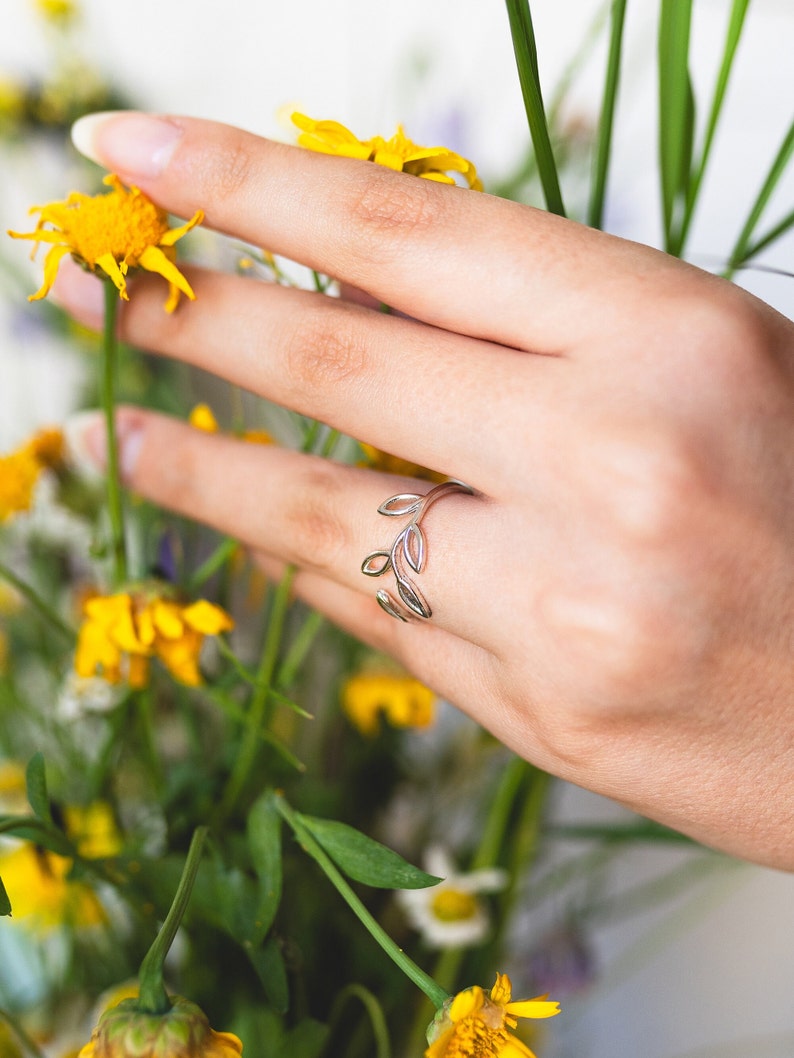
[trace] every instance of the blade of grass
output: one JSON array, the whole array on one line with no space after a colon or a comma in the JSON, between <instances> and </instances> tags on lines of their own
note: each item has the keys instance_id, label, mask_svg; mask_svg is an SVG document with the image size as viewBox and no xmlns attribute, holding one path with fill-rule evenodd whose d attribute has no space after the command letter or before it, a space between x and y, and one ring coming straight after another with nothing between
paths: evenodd
<instances>
[{"instance_id":1,"label":"blade of grass","mask_svg":"<svg viewBox=\"0 0 794 1058\"><path fill-rule=\"evenodd\" d=\"M659 25L658 50L659 97L659 155L665 247L671 253L675 245L676 206L688 183L688 160L690 156L693 126L692 99L688 69L688 59L692 9L692 0L662 0Z\"/></svg>"},{"instance_id":2,"label":"blade of grass","mask_svg":"<svg viewBox=\"0 0 794 1058\"><path fill-rule=\"evenodd\" d=\"M705 171L708 163L716 129L718 124L736 52L741 36L746 16L751 0L734 0L730 15L721 63L718 73L699 159L688 188L684 213L674 249L678 256L682 253L693 217Z\"/></svg>"},{"instance_id":3,"label":"blade of grass","mask_svg":"<svg viewBox=\"0 0 794 1058\"><path fill-rule=\"evenodd\" d=\"M757 197L742 228L734 248L729 258L731 270L747 258L747 254L755 228L794 152L794 119L789 127L777 154L764 181Z\"/></svg>"},{"instance_id":4,"label":"blade of grass","mask_svg":"<svg viewBox=\"0 0 794 1058\"><path fill-rule=\"evenodd\" d=\"M794 210L792 210L765 235L761 237L744 251L744 254L741 262L737 262L733 267L738 267L745 262L751 259L764 249L781 237L790 229L794 226Z\"/></svg>"},{"instance_id":5,"label":"blade of grass","mask_svg":"<svg viewBox=\"0 0 794 1058\"><path fill-rule=\"evenodd\" d=\"M598 130L598 136L594 161L594 169L588 213L588 223L593 227L598 228L602 227L604 203L610 156L615 109L617 96L626 8L626 0L613 0L611 11L610 42L607 62L605 84Z\"/></svg>"},{"instance_id":6,"label":"blade of grass","mask_svg":"<svg viewBox=\"0 0 794 1058\"><path fill-rule=\"evenodd\" d=\"M540 84L534 30L528 0L506 0L510 26L520 83L547 209L551 212L563 216L565 212L553 150L551 144Z\"/></svg>"}]
</instances>

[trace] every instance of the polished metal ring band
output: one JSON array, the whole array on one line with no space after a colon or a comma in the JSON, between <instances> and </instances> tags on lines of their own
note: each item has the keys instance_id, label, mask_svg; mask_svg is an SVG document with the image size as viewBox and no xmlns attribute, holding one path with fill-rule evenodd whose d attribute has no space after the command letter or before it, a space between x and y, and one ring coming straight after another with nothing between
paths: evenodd
<instances>
[{"instance_id":1,"label":"polished metal ring band","mask_svg":"<svg viewBox=\"0 0 794 1058\"><path fill-rule=\"evenodd\" d=\"M421 574L427 562L427 544L420 522L431 505L439 499L454 492L473 494L473 489L460 481L452 479L434 487L425 495L405 493L392 496L378 507L378 513L393 518L411 517L409 523L399 532L389 549L372 551L360 566L363 573L371 577L380 577L393 570L400 602L384 589L377 590L376 598L381 607L392 616L405 622L411 617L429 619L432 615L431 607L411 578L411 573Z\"/></svg>"}]
</instances>

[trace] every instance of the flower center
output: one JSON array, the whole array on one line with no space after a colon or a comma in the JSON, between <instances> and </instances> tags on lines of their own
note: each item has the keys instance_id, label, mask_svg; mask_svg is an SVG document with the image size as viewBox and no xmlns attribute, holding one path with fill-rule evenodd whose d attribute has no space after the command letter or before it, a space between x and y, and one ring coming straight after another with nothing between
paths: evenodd
<instances>
[{"instance_id":1,"label":"flower center","mask_svg":"<svg viewBox=\"0 0 794 1058\"><path fill-rule=\"evenodd\" d=\"M465 921L475 917L478 911L478 903L475 897L470 893L452 888L446 888L435 895L431 903L431 909L434 916L442 922L450 922Z\"/></svg>"},{"instance_id":2,"label":"flower center","mask_svg":"<svg viewBox=\"0 0 794 1058\"><path fill-rule=\"evenodd\" d=\"M123 261L134 267L147 247L157 246L168 228L166 214L143 195L116 190L110 193L82 199L80 203L67 211L64 226L69 235L72 251L93 267L101 256L110 253L118 261Z\"/></svg>"}]
</instances>

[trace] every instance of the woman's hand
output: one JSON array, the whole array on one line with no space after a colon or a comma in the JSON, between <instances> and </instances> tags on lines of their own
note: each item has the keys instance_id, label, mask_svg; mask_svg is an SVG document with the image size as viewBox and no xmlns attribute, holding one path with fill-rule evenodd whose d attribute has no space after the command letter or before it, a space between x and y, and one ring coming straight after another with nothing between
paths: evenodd
<instances>
[{"instance_id":1,"label":"woman's hand","mask_svg":"<svg viewBox=\"0 0 794 1058\"><path fill-rule=\"evenodd\" d=\"M181 217L204 208L207 225L316 268L399 310L399 316L322 295L199 270L187 270L198 300L167 317L158 284L141 277L122 315L123 337L136 345L189 362L382 449L470 484L475 493L445 496L426 514L427 566L416 580L433 609L431 620L396 621L378 607L375 582L360 572L365 555L389 545L404 522L384 519L376 508L395 492L428 492L429 485L198 431L148 411L125 409L118 420L128 485L152 500L240 538L273 574L294 562L297 593L361 639L393 656L535 764L731 853L794 869L794 324L730 284L649 249L524 206L405 175L368 163L310 153L210 122L121 114L90 119L76 135L83 151ZM100 325L100 284L74 267L58 281L58 297L85 323ZM101 460L101 428L95 423L83 439Z\"/></svg>"}]
</instances>

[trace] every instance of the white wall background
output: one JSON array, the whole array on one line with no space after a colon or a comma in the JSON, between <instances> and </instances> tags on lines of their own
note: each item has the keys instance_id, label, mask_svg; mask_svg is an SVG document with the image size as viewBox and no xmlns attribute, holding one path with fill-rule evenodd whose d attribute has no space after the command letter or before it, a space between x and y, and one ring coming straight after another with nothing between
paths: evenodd
<instances>
[{"instance_id":1,"label":"white wall background","mask_svg":"<svg viewBox=\"0 0 794 1058\"><path fill-rule=\"evenodd\" d=\"M288 135L276 116L285 103L315 116L341 119L363 136L388 133L401 120L418 142L441 139L474 157L486 180L503 174L519 154L527 136L503 3L497 0L401 0L396 4L367 0L192 0L141 0L125 4L84 0L88 53L143 107L215 118L282 138ZM595 937L600 976L592 992L568 1005L542 1053L580 1058L790 1058L794 1053L794 878L777 872L727 865L698 889L697 903L660 922L652 915L598 928ZM693 258L708 263L726 254L791 117L794 94L794 6L790 0L754 0L691 245ZM613 230L650 243L658 239L655 139L654 22L657 5L646 1L629 5L628 54L619 109L609 210ZM74 400L78 373L62 357L33 326L17 324L18 341L9 337L10 308L0 303L0 440L1 448L39 422L60 418ZM573 52L597 5L596 0L535 0L533 6L542 72L548 94ZM0 0L0 69L37 70L44 59L41 41L25 0ZM697 0L694 46L695 83L707 89L719 55L729 0ZM0 229L17 226L32 192L64 194L64 175L43 165L21 187L8 161L0 172ZM571 113L592 117L600 95L602 50L597 50L571 93ZM794 280L749 272L742 281L787 314L794 315ZM560 810L563 815L590 818L614 812L611 805L569 789ZM628 869L637 877L663 869L660 852L635 852ZM794 272L794 239L790 237L765 256L765 263ZM793 171L776 195L770 215L781 215L794 204Z\"/></svg>"}]
</instances>

